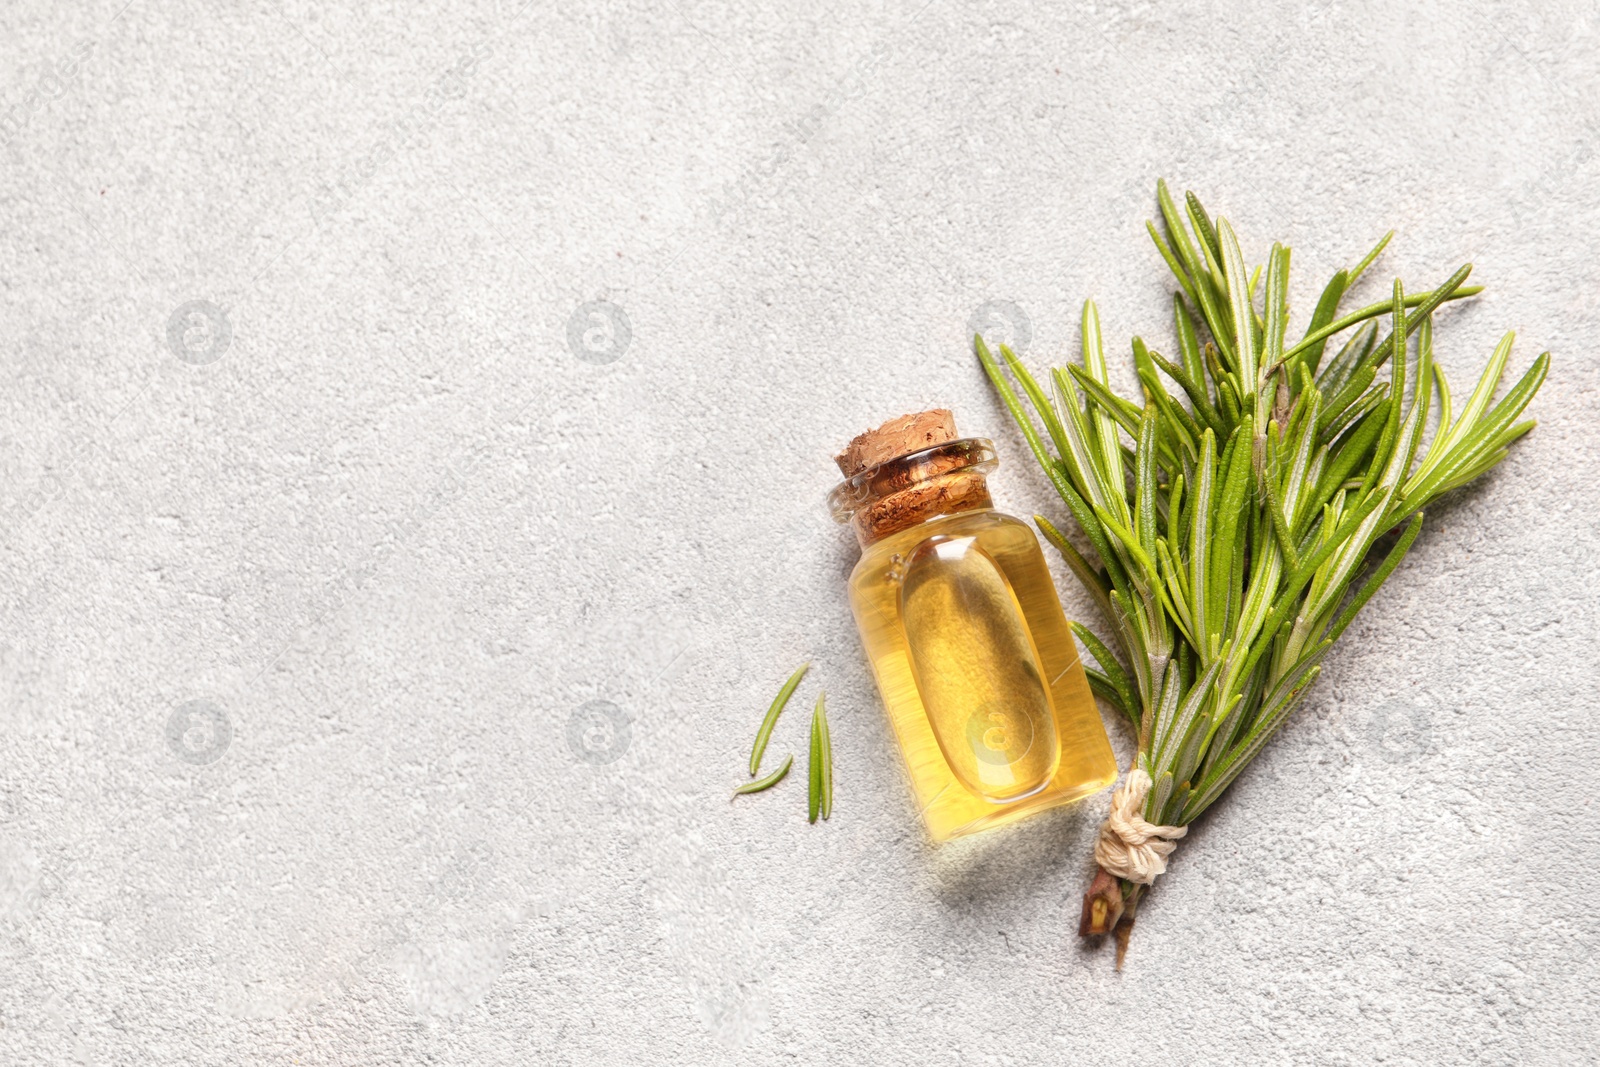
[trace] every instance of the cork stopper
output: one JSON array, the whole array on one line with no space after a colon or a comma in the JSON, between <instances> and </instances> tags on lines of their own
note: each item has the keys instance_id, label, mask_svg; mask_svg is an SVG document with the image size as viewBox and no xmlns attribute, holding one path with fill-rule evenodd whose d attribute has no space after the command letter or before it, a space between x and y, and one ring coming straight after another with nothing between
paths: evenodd
<instances>
[{"instance_id":1,"label":"cork stopper","mask_svg":"<svg viewBox=\"0 0 1600 1067\"><path fill-rule=\"evenodd\" d=\"M953 413L945 408L898 416L852 439L843 451L834 458L844 476L848 478L901 456L957 439Z\"/></svg>"},{"instance_id":2,"label":"cork stopper","mask_svg":"<svg viewBox=\"0 0 1600 1067\"><path fill-rule=\"evenodd\" d=\"M944 408L896 417L854 438L834 459L847 480L835 493L836 518L853 523L862 546L930 519L992 505L983 474L993 463L992 449L986 440L958 441L953 414Z\"/></svg>"}]
</instances>

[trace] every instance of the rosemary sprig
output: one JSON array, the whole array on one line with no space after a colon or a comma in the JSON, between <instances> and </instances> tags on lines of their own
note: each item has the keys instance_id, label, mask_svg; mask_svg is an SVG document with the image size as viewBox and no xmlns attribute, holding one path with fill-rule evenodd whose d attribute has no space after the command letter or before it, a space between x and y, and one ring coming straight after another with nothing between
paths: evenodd
<instances>
[{"instance_id":1,"label":"rosemary sprig","mask_svg":"<svg viewBox=\"0 0 1600 1067\"><path fill-rule=\"evenodd\" d=\"M1434 290L1408 294L1397 279L1389 298L1339 317L1339 302L1390 239L1387 235L1353 270L1337 272L1326 286L1300 341L1287 339L1290 250L1274 243L1265 266L1248 271L1231 224L1210 216L1191 193L1181 213L1162 181L1156 193L1166 235L1152 222L1148 229L1181 290L1173 296L1177 356L1165 359L1137 337L1131 342L1143 403L1117 397L1109 383L1095 303L1084 304L1082 364L1052 373L1053 401L1007 346L1000 346L1003 369L980 336L976 353L1030 447L1091 545L1085 555L1043 517L1037 524L1101 608L1120 656L1081 625L1074 630L1100 667L1088 673L1092 689L1130 721L1139 739L1134 765L1151 777L1142 816L1154 824L1187 825L1214 803L1286 720L1319 673L1328 650L1397 567L1421 531L1425 506L1494 467L1535 423L1519 419L1546 376L1550 355L1544 352L1499 403L1490 407L1510 356L1513 334L1505 335L1459 416L1433 350L1433 315L1444 303L1474 294L1465 265ZM1102 872L1085 898L1081 935L1106 933L1131 913L1145 887ZM1360 327L1329 361L1322 361L1330 339ZM1382 550L1384 535L1403 526L1403 532ZM1437 428L1424 444L1436 400Z\"/></svg>"},{"instance_id":2,"label":"rosemary sprig","mask_svg":"<svg viewBox=\"0 0 1600 1067\"><path fill-rule=\"evenodd\" d=\"M762 757L778 718L793 693L810 666L808 661L797 668L785 683L772 702L760 726L753 745L749 762L749 772L753 777L758 773Z\"/></svg>"}]
</instances>

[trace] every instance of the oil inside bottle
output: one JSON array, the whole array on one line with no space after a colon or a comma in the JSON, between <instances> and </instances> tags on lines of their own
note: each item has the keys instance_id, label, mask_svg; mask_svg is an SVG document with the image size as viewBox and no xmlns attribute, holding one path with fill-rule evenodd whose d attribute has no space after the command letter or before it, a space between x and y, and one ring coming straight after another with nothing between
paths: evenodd
<instances>
[{"instance_id":1,"label":"oil inside bottle","mask_svg":"<svg viewBox=\"0 0 1600 1067\"><path fill-rule=\"evenodd\" d=\"M869 545L850 579L851 601L867 654L906 763L918 807L935 841L995 827L1103 789L1116 779L1116 763L1052 579L1033 531L1017 519L986 509L937 518Z\"/></svg>"},{"instance_id":2,"label":"oil inside bottle","mask_svg":"<svg viewBox=\"0 0 1600 1067\"><path fill-rule=\"evenodd\" d=\"M955 777L972 793L994 801L1012 801L1046 787L1059 759L1053 708L1037 652L1015 594L1005 576L973 537L925 540L910 556L901 587L900 606L912 674L934 735Z\"/></svg>"}]
</instances>

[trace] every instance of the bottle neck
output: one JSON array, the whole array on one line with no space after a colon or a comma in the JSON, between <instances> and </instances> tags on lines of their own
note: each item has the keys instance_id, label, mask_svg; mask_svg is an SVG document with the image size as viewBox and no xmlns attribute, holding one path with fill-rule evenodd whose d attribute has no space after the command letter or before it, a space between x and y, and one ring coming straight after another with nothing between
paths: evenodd
<instances>
[{"instance_id":1,"label":"bottle neck","mask_svg":"<svg viewBox=\"0 0 1600 1067\"><path fill-rule=\"evenodd\" d=\"M996 465L992 445L988 440L971 438L948 442L891 460L848 479L835 490L830 500L836 520L851 523L862 547L934 519L993 506L984 475Z\"/></svg>"}]
</instances>

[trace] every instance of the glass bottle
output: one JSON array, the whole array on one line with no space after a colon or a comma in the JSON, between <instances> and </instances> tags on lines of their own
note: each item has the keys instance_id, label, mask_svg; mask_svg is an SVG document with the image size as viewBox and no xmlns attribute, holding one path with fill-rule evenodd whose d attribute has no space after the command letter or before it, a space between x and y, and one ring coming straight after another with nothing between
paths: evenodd
<instances>
[{"instance_id":1,"label":"glass bottle","mask_svg":"<svg viewBox=\"0 0 1600 1067\"><path fill-rule=\"evenodd\" d=\"M1028 524L994 510L984 476L997 465L991 441L978 438L957 439L951 413L939 410L901 417L856 438L837 460L847 479L829 496L834 518L853 526L864 551L849 580L849 596L858 628L906 763L918 806L935 841L988 829L1101 790L1117 778L1115 759L1037 538Z\"/></svg>"}]
</instances>

